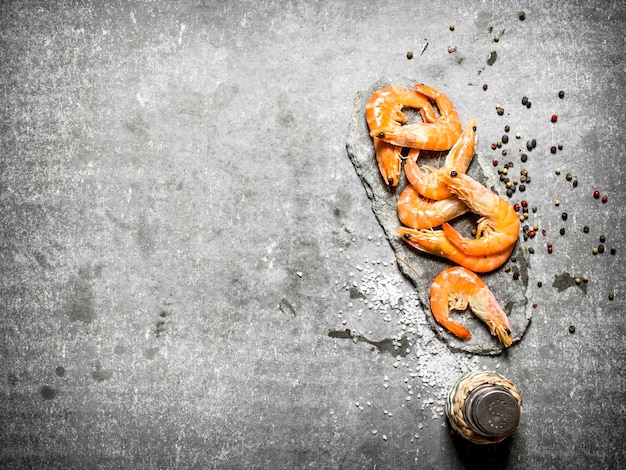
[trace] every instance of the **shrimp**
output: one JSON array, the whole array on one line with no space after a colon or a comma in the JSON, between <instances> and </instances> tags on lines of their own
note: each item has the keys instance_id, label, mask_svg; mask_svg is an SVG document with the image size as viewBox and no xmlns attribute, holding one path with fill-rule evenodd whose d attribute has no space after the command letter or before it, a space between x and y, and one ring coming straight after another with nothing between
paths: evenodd
<instances>
[{"instance_id":1,"label":"shrimp","mask_svg":"<svg viewBox=\"0 0 626 470\"><path fill-rule=\"evenodd\" d=\"M447 330L462 340L469 340L472 335L467 329L449 318L450 310L464 310L469 306L470 310L481 320L487 324L492 335L497 336L500 341L507 347L513 343L511 327L507 316L495 297L488 287L476 274L465 268L458 266L445 269L435 277L430 289L430 307L436 321Z\"/></svg>"},{"instance_id":2,"label":"shrimp","mask_svg":"<svg viewBox=\"0 0 626 470\"><path fill-rule=\"evenodd\" d=\"M440 178L458 198L470 207L472 211L482 216L478 222L476 238L472 239L465 238L449 224L442 224L442 228L449 241L466 255L475 256L489 255L506 251L517 242L519 235L520 221L518 216L510 204L505 200L469 176L452 170L449 174L442 174Z\"/></svg>"},{"instance_id":3,"label":"shrimp","mask_svg":"<svg viewBox=\"0 0 626 470\"><path fill-rule=\"evenodd\" d=\"M403 106L419 109L422 120L428 122L436 120L436 114L428 98L408 88L396 86L388 86L373 93L366 104L366 118L370 132L376 134L378 129L384 128L398 127L408 119L402 111ZM402 158L401 153L402 147L385 142L373 136L375 152L379 170L385 182L395 187L398 183L400 178Z\"/></svg>"},{"instance_id":4,"label":"shrimp","mask_svg":"<svg viewBox=\"0 0 626 470\"><path fill-rule=\"evenodd\" d=\"M469 211L469 207L462 201L454 195L446 199L440 200L431 200L423 197L417 192L413 186L407 185L400 195L397 202L398 217L403 224L415 229L423 229L436 227L449 220L451 220Z\"/></svg>"},{"instance_id":5,"label":"shrimp","mask_svg":"<svg viewBox=\"0 0 626 470\"><path fill-rule=\"evenodd\" d=\"M448 259L472 271L484 273L492 271L503 265L510 256L514 249L514 245L503 251L492 255L474 256L468 255L464 253L450 241L442 230L418 230L407 227L398 227L397 232L402 235L404 240L412 246L420 251Z\"/></svg>"},{"instance_id":6,"label":"shrimp","mask_svg":"<svg viewBox=\"0 0 626 470\"><path fill-rule=\"evenodd\" d=\"M425 166L426 172L422 171L417 164L417 159L412 157L411 153L407 158L405 164L405 173L412 186L416 189L418 193L427 198L437 200L442 200L451 197L452 193L446 184L444 184L438 176L442 173L448 174L453 167L458 172L465 172L469 166L474 155L477 138L476 132L477 124L477 119L472 119L467 125L462 134L448 153L443 166L439 169L429 166Z\"/></svg>"},{"instance_id":7,"label":"shrimp","mask_svg":"<svg viewBox=\"0 0 626 470\"><path fill-rule=\"evenodd\" d=\"M389 143L403 147L418 148L424 150L435 150L440 151L450 149L460 136L462 125L457 111L453 104L446 95L429 86L419 84L415 86L415 91L435 102L439 111L439 116L434 120L430 119L422 119L426 122L418 122L402 126L398 125L381 126L373 130L370 127L370 135L381 139Z\"/></svg>"}]
</instances>

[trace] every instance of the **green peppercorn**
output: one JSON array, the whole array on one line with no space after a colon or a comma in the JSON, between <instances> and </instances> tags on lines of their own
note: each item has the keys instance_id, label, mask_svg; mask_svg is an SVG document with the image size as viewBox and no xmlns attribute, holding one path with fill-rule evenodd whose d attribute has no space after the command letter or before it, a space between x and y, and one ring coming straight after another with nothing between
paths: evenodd
<instances>
[{"instance_id":1,"label":"green peppercorn","mask_svg":"<svg viewBox=\"0 0 626 470\"><path fill-rule=\"evenodd\" d=\"M606 239L605 235L600 235L599 239L601 243L603 243L607 240Z\"/></svg>"}]
</instances>

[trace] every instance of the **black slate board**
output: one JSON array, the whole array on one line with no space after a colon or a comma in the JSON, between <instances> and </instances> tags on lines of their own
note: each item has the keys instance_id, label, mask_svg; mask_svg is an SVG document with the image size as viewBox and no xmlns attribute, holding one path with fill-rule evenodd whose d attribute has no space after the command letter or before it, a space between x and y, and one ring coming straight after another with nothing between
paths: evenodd
<instances>
[{"instance_id":1,"label":"black slate board","mask_svg":"<svg viewBox=\"0 0 626 470\"><path fill-rule=\"evenodd\" d=\"M373 146L365 116L365 106L370 95L378 89L391 85L411 87L416 82L406 79L387 79L379 80L364 92L357 92L346 145L347 152L372 203L372 209L395 253L416 269L417 274L402 262L398 262L399 268L415 285L429 323L439 338L453 350L485 355L498 355L506 349L495 336L491 336L488 327L468 310L451 314L455 320L470 330L472 338L466 341L460 340L440 327L435 321L430 311L428 293L434 277L445 268L454 265L451 261L419 252L403 241L395 229L401 225L397 215L397 197L407 183L404 176L397 188L391 189L382 180L377 165ZM520 341L532 319L531 290L529 284L529 259L523 238L521 234L512 256L514 262L510 260L495 271L479 275L485 281L507 313L512 327L514 343ZM466 173L499 194L500 184L491 164L478 153ZM445 152L422 152L419 163L433 163L445 156ZM461 230L467 230L476 219L469 215L454 223ZM441 89L454 102L458 98ZM478 124L478 138L480 141L480 118ZM463 127L471 117L463 119ZM507 272L504 268L507 264L511 269Z\"/></svg>"}]
</instances>

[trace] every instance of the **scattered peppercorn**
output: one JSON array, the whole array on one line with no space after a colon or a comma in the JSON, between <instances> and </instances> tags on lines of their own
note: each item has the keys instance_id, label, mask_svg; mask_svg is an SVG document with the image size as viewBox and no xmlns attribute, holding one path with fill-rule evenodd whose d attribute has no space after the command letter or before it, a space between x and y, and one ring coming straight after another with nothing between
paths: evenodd
<instances>
[{"instance_id":1,"label":"scattered peppercorn","mask_svg":"<svg viewBox=\"0 0 626 470\"><path fill-rule=\"evenodd\" d=\"M565 230L566 232L565 228L562 227L559 232L561 236L565 235Z\"/></svg>"},{"instance_id":2,"label":"scattered peppercorn","mask_svg":"<svg viewBox=\"0 0 626 470\"><path fill-rule=\"evenodd\" d=\"M616 250L615 248L611 248L610 251L611 255L615 255L616 254Z\"/></svg>"},{"instance_id":3,"label":"scattered peppercorn","mask_svg":"<svg viewBox=\"0 0 626 470\"><path fill-rule=\"evenodd\" d=\"M558 175L562 174L561 173L561 169L560 168L556 168L555 170L555 174Z\"/></svg>"},{"instance_id":4,"label":"scattered peppercorn","mask_svg":"<svg viewBox=\"0 0 626 470\"><path fill-rule=\"evenodd\" d=\"M583 231L584 233L588 233L589 231L589 227L588 225L584 225L583 227Z\"/></svg>"},{"instance_id":5,"label":"scattered peppercorn","mask_svg":"<svg viewBox=\"0 0 626 470\"><path fill-rule=\"evenodd\" d=\"M500 37L497 33L494 37L494 42L499 42Z\"/></svg>"},{"instance_id":6,"label":"scattered peppercorn","mask_svg":"<svg viewBox=\"0 0 626 470\"><path fill-rule=\"evenodd\" d=\"M526 143L526 147L528 151L532 151L533 147L531 141L527 141Z\"/></svg>"},{"instance_id":7,"label":"scattered peppercorn","mask_svg":"<svg viewBox=\"0 0 626 470\"><path fill-rule=\"evenodd\" d=\"M451 23L449 27L450 31L454 31L455 29L455 24L453 23Z\"/></svg>"},{"instance_id":8,"label":"scattered peppercorn","mask_svg":"<svg viewBox=\"0 0 626 470\"><path fill-rule=\"evenodd\" d=\"M409 60L413 58L413 53L412 51L408 51L406 54L407 59L409 59Z\"/></svg>"},{"instance_id":9,"label":"scattered peppercorn","mask_svg":"<svg viewBox=\"0 0 626 470\"><path fill-rule=\"evenodd\" d=\"M567 220L568 216L567 212L563 212L561 215L562 220L565 220L563 221Z\"/></svg>"},{"instance_id":10,"label":"scattered peppercorn","mask_svg":"<svg viewBox=\"0 0 626 470\"><path fill-rule=\"evenodd\" d=\"M555 114L553 114L550 119L553 123L557 122L558 118L559 117Z\"/></svg>"},{"instance_id":11,"label":"scattered peppercorn","mask_svg":"<svg viewBox=\"0 0 626 470\"><path fill-rule=\"evenodd\" d=\"M447 50L449 54L450 53L454 53L456 50L456 46L449 46Z\"/></svg>"},{"instance_id":12,"label":"scattered peppercorn","mask_svg":"<svg viewBox=\"0 0 626 470\"><path fill-rule=\"evenodd\" d=\"M571 181L573 177L572 173L569 173L569 171L566 175L566 179L567 181Z\"/></svg>"},{"instance_id":13,"label":"scattered peppercorn","mask_svg":"<svg viewBox=\"0 0 626 470\"><path fill-rule=\"evenodd\" d=\"M515 271L513 274L513 280L518 280L519 278L519 274L520 276L519 272Z\"/></svg>"},{"instance_id":14,"label":"scattered peppercorn","mask_svg":"<svg viewBox=\"0 0 626 470\"><path fill-rule=\"evenodd\" d=\"M504 131L508 133L510 131L510 127L509 125L505 125L504 127Z\"/></svg>"},{"instance_id":15,"label":"scattered peppercorn","mask_svg":"<svg viewBox=\"0 0 626 470\"><path fill-rule=\"evenodd\" d=\"M520 192L524 192L526 188L525 184L520 184L518 188Z\"/></svg>"},{"instance_id":16,"label":"scattered peppercorn","mask_svg":"<svg viewBox=\"0 0 626 470\"><path fill-rule=\"evenodd\" d=\"M574 188L578 186L578 181L579 180L575 179L572 181L572 185Z\"/></svg>"},{"instance_id":17,"label":"scattered peppercorn","mask_svg":"<svg viewBox=\"0 0 626 470\"><path fill-rule=\"evenodd\" d=\"M608 297L609 300L614 300L614 294L613 292L609 292Z\"/></svg>"},{"instance_id":18,"label":"scattered peppercorn","mask_svg":"<svg viewBox=\"0 0 626 470\"><path fill-rule=\"evenodd\" d=\"M526 20L525 19L525 13L524 11L520 11L518 14L519 19L522 21Z\"/></svg>"},{"instance_id":19,"label":"scattered peppercorn","mask_svg":"<svg viewBox=\"0 0 626 470\"><path fill-rule=\"evenodd\" d=\"M588 275L584 275L582 279L582 280L584 283L588 283L589 280L589 276Z\"/></svg>"},{"instance_id":20,"label":"scattered peppercorn","mask_svg":"<svg viewBox=\"0 0 626 470\"><path fill-rule=\"evenodd\" d=\"M603 244L599 244L601 245L598 245L597 249L598 253L602 254L603 252L604 254L605 248Z\"/></svg>"},{"instance_id":21,"label":"scattered peppercorn","mask_svg":"<svg viewBox=\"0 0 626 470\"><path fill-rule=\"evenodd\" d=\"M528 102L528 98L525 96L523 96L521 101L522 105L526 105Z\"/></svg>"},{"instance_id":22,"label":"scattered peppercorn","mask_svg":"<svg viewBox=\"0 0 626 470\"><path fill-rule=\"evenodd\" d=\"M560 200L558 199L555 200L555 205L558 206L560 205Z\"/></svg>"},{"instance_id":23,"label":"scattered peppercorn","mask_svg":"<svg viewBox=\"0 0 626 470\"><path fill-rule=\"evenodd\" d=\"M547 246L547 250L548 254L552 254L553 250L553 247L551 246Z\"/></svg>"},{"instance_id":24,"label":"scattered peppercorn","mask_svg":"<svg viewBox=\"0 0 626 470\"><path fill-rule=\"evenodd\" d=\"M575 280L576 285L580 285L582 281L580 277L576 277Z\"/></svg>"},{"instance_id":25,"label":"scattered peppercorn","mask_svg":"<svg viewBox=\"0 0 626 470\"><path fill-rule=\"evenodd\" d=\"M558 94L559 98L563 99L565 95L564 91L560 90Z\"/></svg>"},{"instance_id":26,"label":"scattered peppercorn","mask_svg":"<svg viewBox=\"0 0 626 470\"><path fill-rule=\"evenodd\" d=\"M606 195L605 194L602 198L602 203L606 203L608 200L608 196Z\"/></svg>"},{"instance_id":27,"label":"scattered peppercorn","mask_svg":"<svg viewBox=\"0 0 626 470\"><path fill-rule=\"evenodd\" d=\"M528 157L527 154L523 153L522 155L521 153L521 161L523 162L527 162Z\"/></svg>"},{"instance_id":28,"label":"scattered peppercorn","mask_svg":"<svg viewBox=\"0 0 626 470\"><path fill-rule=\"evenodd\" d=\"M501 140L503 144L507 144L508 142L508 135L504 134L501 139Z\"/></svg>"},{"instance_id":29,"label":"scattered peppercorn","mask_svg":"<svg viewBox=\"0 0 626 470\"><path fill-rule=\"evenodd\" d=\"M600 235L599 239L601 243L605 243L606 239L605 235Z\"/></svg>"},{"instance_id":30,"label":"scattered peppercorn","mask_svg":"<svg viewBox=\"0 0 626 470\"><path fill-rule=\"evenodd\" d=\"M570 325L568 329L571 334L575 333L576 329L577 328L573 325Z\"/></svg>"},{"instance_id":31,"label":"scattered peppercorn","mask_svg":"<svg viewBox=\"0 0 626 470\"><path fill-rule=\"evenodd\" d=\"M485 92L488 88L488 84L484 83L482 87Z\"/></svg>"},{"instance_id":32,"label":"scattered peppercorn","mask_svg":"<svg viewBox=\"0 0 626 470\"><path fill-rule=\"evenodd\" d=\"M563 148L563 144L561 143L559 143L557 144L558 150L562 150Z\"/></svg>"},{"instance_id":33,"label":"scattered peppercorn","mask_svg":"<svg viewBox=\"0 0 626 470\"><path fill-rule=\"evenodd\" d=\"M531 107L531 101L529 101L526 103L526 106L529 110Z\"/></svg>"},{"instance_id":34,"label":"scattered peppercorn","mask_svg":"<svg viewBox=\"0 0 626 470\"><path fill-rule=\"evenodd\" d=\"M600 196L600 191L598 190L594 190L593 195L594 198L598 199Z\"/></svg>"},{"instance_id":35,"label":"scattered peppercorn","mask_svg":"<svg viewBox=\"0 0 626 470\"><path fill-rule=\"evenodd\" d=\"M537 143L536 139L532 139L531 142L533 148L536 148L537 144Z\"/></svg>"},{"instance_id":36,"label":"scattered peppercorn","mask_svg":"<svg viewBox=\"0 0 626 470\"><path fill-rule=\"evenodd\" d=\"M500 162L496 159L494 159L492 163L493 163L493 166L497 166L499 163Z\"/></svg>"},{"instance_id":37,"label":"scattered peppercorn","mask_svg":"<svg viewBox=\"0 0 626 470\"><path fill-rule=\"evenodd\" d=\"M542 283L543 282L539 281L537 283L538 288L541 288L542 287Z\"/></svg>"},{"instance_id":38,"label":"scattered peppercorn","mask_svg":"<svg viewBox=\"0 0 626 470\"><path fill-rule=\"evenodd\" d=\"M557 150L556 146L551 146L550 151L553 154L555 154Z\"/></svg>"},{"instance_id":39,"label":"scattered peppercorn","mask_svg":"<svg viewBox=\"0 0 626 470\"><path fill-rule=\"evenodd\" d=\"M592 252L594 255L598 254L598 249L597 247L593 247Z\"/></svg>"},{"instance_id":40,"label":"scattered peppercorn","mask_svg":"<svg viewBox=\"0 0 626 470\"><path fill-rule=\"evenodd\" d=\"M528 250L530 254L534 254L535 253L535 249L533 247L529 247Z\"/></svg>"}]
</instances>

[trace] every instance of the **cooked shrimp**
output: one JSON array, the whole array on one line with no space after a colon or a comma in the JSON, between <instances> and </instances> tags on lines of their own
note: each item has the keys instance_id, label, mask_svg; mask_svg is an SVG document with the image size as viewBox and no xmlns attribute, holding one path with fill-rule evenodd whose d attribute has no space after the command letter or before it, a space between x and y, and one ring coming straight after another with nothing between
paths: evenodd
<instances>
[{"instance_id":1,"label":"cooked shrimp","mask_svg":"<svg viewBox=\"0 0 626 470\"><path fill-rule=\"evenodd\" d=\"M447 199L439 200L433 200L422 197L412 185L407 185L400 195L397 202L398 217L403 224L415 229L423 229L436 227L447 221L451 220L469 211L469 207L457 197L453 195Z\"/></svg>"},{"instance_id":2,"label":"cooked shrimp","mask_svg":"<svg viewBox=\"0 0 626 470\"><path fill-rule=\"evenodd\" d=\"M415 91L435 102L439 111L439 116L434 120L430 119L422 119L426 122L418 122L402 126L398 125L381 126L373 131L370 127L370 136L380 138L389 143L404 147L418 148L424 150L436 150L440 151L450 149L460 136L462 125L457 111L453 104L446 95L431 87L419 84L415 86Z\"/></svg>"},{"instance_id":3,"label":"cooked shrimp","mask_svg":"<svg viewBox=\"0 0 626 470\"><path fill-rule=\"evenodd\" d=\"M474 155L477 138L476 130L477 126L477 119L472 119L467 125L462 134L448 153L443 166L439 169L429 166L424 166L425 172L417 165L417 161L410 153L405 162L405 173L412 186L416 189L418 193L427 198L437 200L447 199L453 195L447 185L443 183L439 177L441 173L448 174L453 167L458 172L465 172L469 166Z\"/></svg>"},{"instance_id":4,"label":"cooked shrimp","mask_svg":"<svg viewBox=\"0 0 626 470\"><path fill-rule=\"evenodd\" d=\"M398 227L397 232L402 235L405 241L418 250L437 256L446 258L474 272L489 272L494 270L503 265L507 260L514 249L514 245L502 252L490 255L478 256L473 256L465 254L448 239L442 230L418 230L407 227Z\"/></svg>"},{"instance_id":5,"label":"cooked shrimp","mask_svg":"<svg viewBox=\"0 0 626 470\"><path fill-rule=\"evenodd\" d=\"M443 224L442 227L447 238L466 255L477 256L489 255L502 252L514 246L519 236L520 221L518 216L510 204L505 200L469 176L452 170L447 174L443 174L439 177L450 189L456 195L476 213L482 216L478 223L476 238L470 239L463 237L458 231L448 224Z\"/></svg>"},{"instance_id":6,"label":"cooked shrimp","mask_svg":"<svg viewBox=\"0 0 626 470\"><path fill-rule=\"evenodd\" d=\"M376 133L378 129L384 128L398 127L408 119L402 111L403 106L419 109L423 121L434 121L436 117L435 112L428 98L408 88L396 86L388 86L373 93L366 104L366 118L370 132ZM385 182L393 186L397 186L400 177L402 160L401 147L383 141L374 136L374 147L379 170Z\"/></svg>"},{"instance_id":7,"label":"cooked shrimp","mask_svg":"<svg viewBox=\"0 0 626 470\"><path fill-rule=\"evenodd\" d=\"M476 274L463 267L451 267L444 270L435 277L430 289L430 307L436 321L442 326L460 339L467 340L471 338L471 334L465 327L450 319L450 310L464 310L469 306L470 310L481 320L487 324L492 335L497 336L502 343L507 347L511 345L513 341L510 323L506 314L489 288Z\"/></svg>"}]
</instances>

